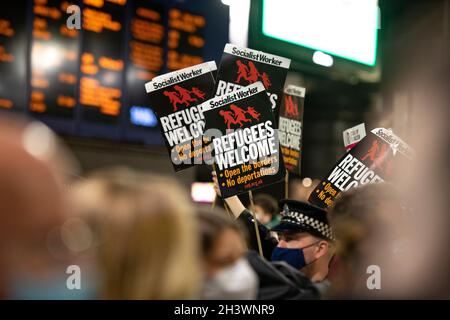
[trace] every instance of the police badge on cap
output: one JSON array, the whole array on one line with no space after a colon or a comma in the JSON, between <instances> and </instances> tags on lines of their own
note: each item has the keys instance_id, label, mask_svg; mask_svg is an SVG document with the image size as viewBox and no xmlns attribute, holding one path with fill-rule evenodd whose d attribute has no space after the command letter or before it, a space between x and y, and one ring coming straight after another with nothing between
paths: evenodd
<instances>
[{"instance_id":1,"label":"police badge on cap","mask_svg":"<svg viewBox=\"0 0 450 320\"><path fill-rule=\"evenodd\" d=\"M334 237L328 220L326 211L310 204L298 201L285 199L279 202L279 207L283 209L281 210L282 219L278 225L271 229L271 231L280 232L305 232L330 241L334 241Z\"/></svg>"}]
</instances>

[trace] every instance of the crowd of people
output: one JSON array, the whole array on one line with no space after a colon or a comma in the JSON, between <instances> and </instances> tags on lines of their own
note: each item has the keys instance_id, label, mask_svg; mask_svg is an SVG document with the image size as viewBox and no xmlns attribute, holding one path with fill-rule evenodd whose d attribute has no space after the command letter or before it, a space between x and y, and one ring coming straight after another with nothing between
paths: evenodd
<instances>
[{"instance_id":1,"label":"crowd of people","mask_svg":"<svg viewBox=\"0 0 450 320\"><path fill-rule=\"evenodd\" d=\"M105 169L80 178L76 163L55 135L42 124L9 119L1 121L0 147L2 153L0 163L0 297L9 299L294 299L360 298L398 297L405 293L395 284L414 254L413 236L417 236L417 226L411 218L415 213L406 203L399 189L387 183L371 184L345 192L328 211L294 199L275 200L268 195L258 195L250 208L246 208L237 195L223 200L229 210L195 205L182 185L172 177L140 172L127 168ZM368 284L368 267L374 265L383 270L382 290L373 290ZM211 172L216 192L220 196L216 175ZM409 280L413 281L414 273L408 272ZM257 217L258 235L253 217Z\"/></svg>"}]
</instances>

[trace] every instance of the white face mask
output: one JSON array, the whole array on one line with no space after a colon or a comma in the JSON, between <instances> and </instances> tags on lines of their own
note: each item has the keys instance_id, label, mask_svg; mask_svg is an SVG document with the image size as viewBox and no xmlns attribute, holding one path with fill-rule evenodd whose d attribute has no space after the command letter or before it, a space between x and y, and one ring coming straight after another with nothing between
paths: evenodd
<instances>
[{"instance_id":1,"label":"white face mask","mask_svg":"<svg viewBox=\"0 0 450 320\"><path fill-rule=\"evenodd\" d=\"M259 283L258 277L245 258L241 258L234 263L234 264L219 271L210 279L205 281L203 291L203 299L212 300L251 300L256 299Z\"/></svg>"}]
</instances>

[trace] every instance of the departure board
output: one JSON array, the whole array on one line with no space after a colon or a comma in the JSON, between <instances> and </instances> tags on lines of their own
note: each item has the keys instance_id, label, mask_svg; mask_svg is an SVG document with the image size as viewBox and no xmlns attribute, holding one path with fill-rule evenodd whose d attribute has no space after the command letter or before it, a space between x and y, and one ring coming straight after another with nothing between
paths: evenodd
<instances>
[{"instance_id":1,"label":"departure board","mask_svg":"<svg viewBox=\"0 0 450 320\"><path fill-rule=\"evenodd\" d=\"M181 69L186 67L204 62L202 56L202 52L205 42L203 35L203 31L205 27L205 19L202 15L193 14L187 11L176 8L171 8L169 12L168 49L167 62L167 68L170 70L174 70Z\"/></svg>"},{"instance_id":2,"label":"departure board","mask_svg":"<svg viewBox=\"0 0 450 320\"><path fill-rule=\"evenodd\" d=\"M163 140L157 126L157 119L145 91L145 84L156 76L171 71L210 60L219 61L224 45L228 40L229 9L219 1L198 0L14 0L0 2L0 110L17 110L41 120L60 133L88 137L115 139L150 144L162 144ZM80 28L75 28L67 22L75 11L67 9L75 4L79 14Z\"/></svg>"},{"instance_id":3,"label":"departure board","mask_svg":"<svg viewBox=\"0 0 450 320\"><path fill-rule=\"evenodd\" d=\"M74 109L77 104L76 95L78 64L78 42L79 32L75 29L68 29L66 25L66 8L77 2L54 0L33 0L33 16L31 50L31 67L30 98L29 107L31 112L72 119L74 115Z\"/></svg>"},{"instance_id":4,"label":"departure board","mask_svg":"<svg viewBox=\"0 0 450 320\"><path fill-rule=\"evenodd\" d=\"M129 118L130 125L153 127L157 124L156 116L148 104L148 95L142 88L146 85L144 84L163 72L165 61L165 52L164 48L165 44L166 32L163 19L165 13L164 6L160 4L145 0L138 0L132 2L131 11L131 16L128 27L130 31L130 39L128 43L126 80L127 101Z\"/></svg>"},{"instance_id":5,"label":"departure board","mask_svg":"<svg viewBox=\"0 0 450 320\"><path fill-rule=\"evenodd\" d=\"M82 108L82 118L92 122L117 123L122 106L123 94L124 48L123 43L116 39L123 39L125 35L124 21L126 0L83 0L84 5L83 12L83 35L81 49L80 84L79 102Z\"/></svg>"},{"instance_id":6,"label":"departure board","mask_svg":"<svg viewBox=\"0 0 450 320\"><path fill-rule=\"evenodd\" d=\"M27 41L27 22L25 14L17 16L17 12L26 12L26 3L18 1L1 1L0 4L0 94L0 109L12 109L21 110L25 108L26 102L26 77Z\"/></svg>"}]
</instances>

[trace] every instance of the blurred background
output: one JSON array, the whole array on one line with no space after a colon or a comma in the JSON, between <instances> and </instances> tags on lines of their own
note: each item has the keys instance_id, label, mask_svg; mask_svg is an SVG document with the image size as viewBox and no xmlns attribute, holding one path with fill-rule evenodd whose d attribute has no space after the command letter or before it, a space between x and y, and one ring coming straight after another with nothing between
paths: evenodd
<instances>
[{"instance_id":1,"label":"blurred background","mask_svg":"<svg viewBox=\"0 0 450 320\"><path fill-rule=\"evenodd\" d=\"M213 59L219 63L226 42L264 51L293 59L286 83L304 86L306 90L302 144L303 148L301 176L291 177L291 196L300 199L306 199L317 180L322 178L345 151L341 131L365 121L367 131L380 126L393 129L400 137L410 134L414 124L411 108L418 106L426 108L426 100L416 98L416 88L426 79L425 75L447 65L450 57L449 34L450 1L376 0L85 0L77 1L55 0L0 1L0 113L15 113L42 121L59 134L72 151L80 164L82 174L107 166L120 165L174 175L155 117L143 85L157 75ZM208 167L200 166L179 173L176 177L191 189L194 201L211 202L214 197ZM65 11L73 3L81 9L81 30L68 29L66 23L70 15ZM274 186L269 192L279 199L284 189Z\"/></svg>"}]
</instances>

